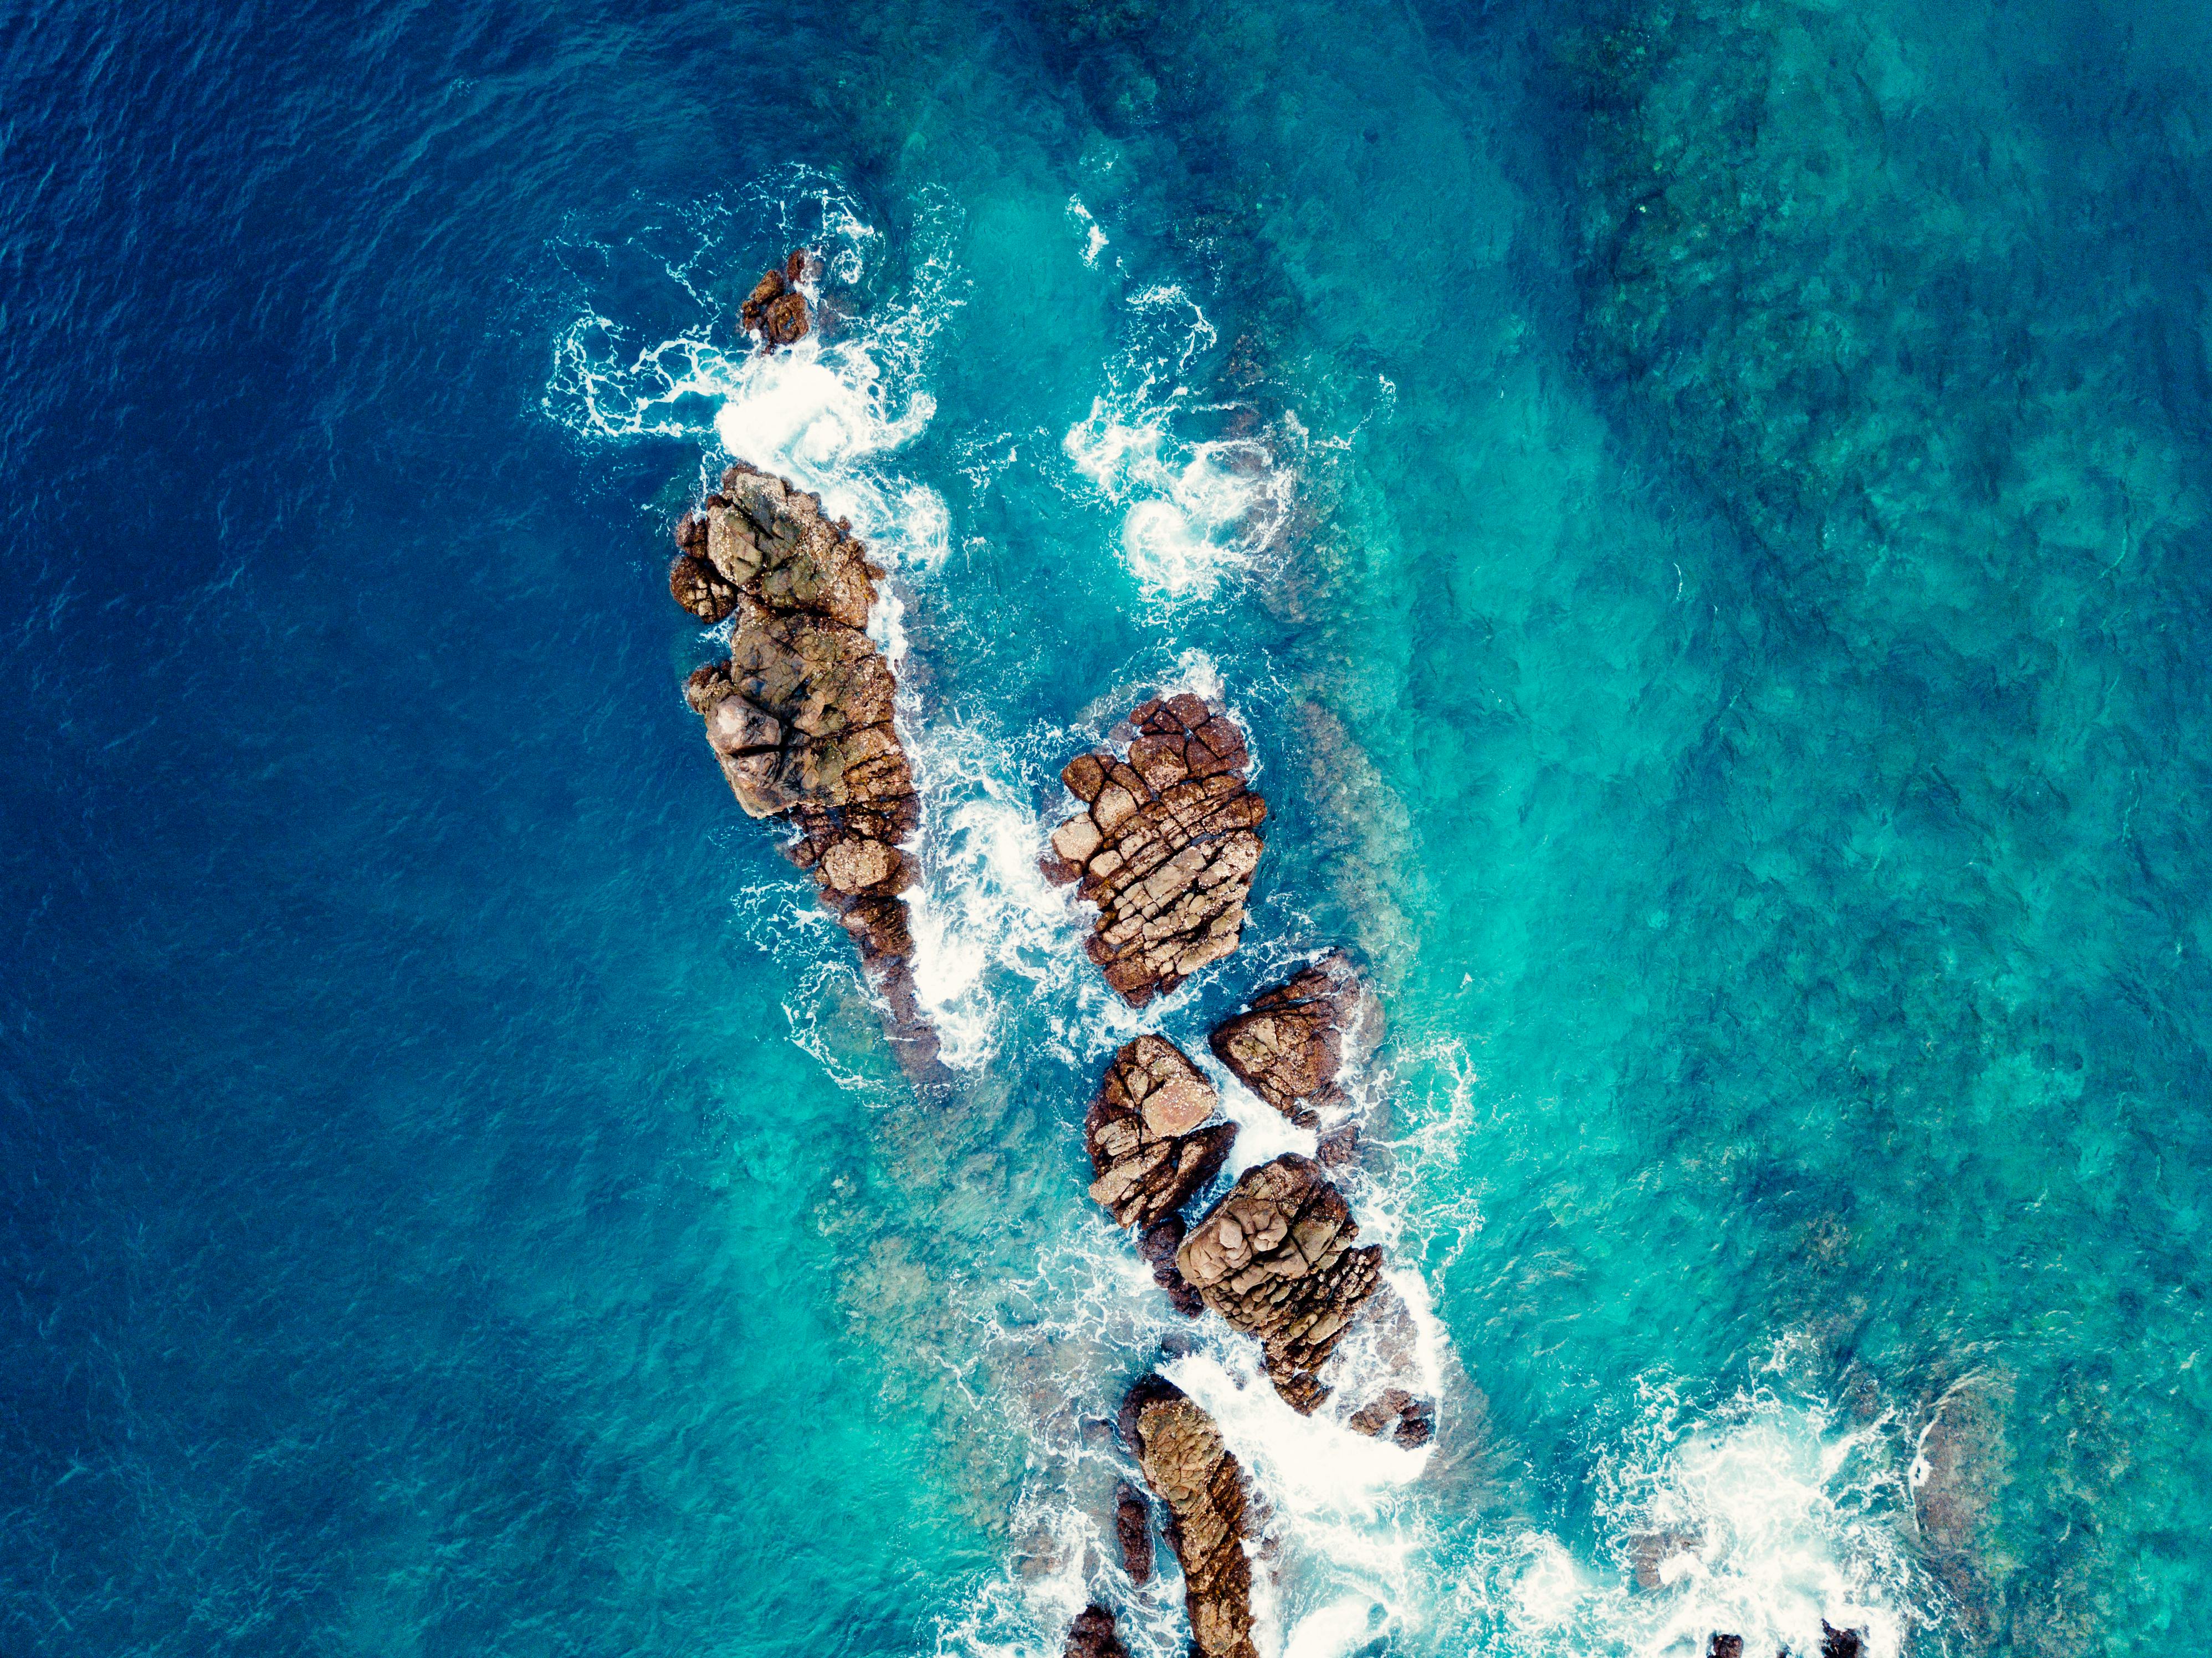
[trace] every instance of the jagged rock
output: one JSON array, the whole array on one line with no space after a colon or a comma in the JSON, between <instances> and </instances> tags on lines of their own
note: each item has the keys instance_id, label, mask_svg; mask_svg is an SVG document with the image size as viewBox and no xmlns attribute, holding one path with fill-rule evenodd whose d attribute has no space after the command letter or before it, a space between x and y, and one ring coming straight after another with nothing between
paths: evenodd
<instances>
[{"instance_id":1,"label":"jagged rock","mask_svg":"<svg viewBox=\"0 0 2212 1658\"><path fill-rule=\"evenodd\" d=\"M1262 1340L1269 1376L1285 1400L1308 1414L1328 1395L1316 1376L1380 1278L1380 1247L1352 1248L1358 1228L1344 1199L1310 1157L1288 1154L1246 1171L1231 1191L1194 1227L1178 1251L1177 1267L1210 1308L1236 1327Z\"/></svg>"},{"instance_id":2,"label":"jagged rock","mask_svg":"<svg viewBox=\"0 0 2212 1658\"><path fill-rule=\"evenodd\" d=\"M1128 1658L1127 1651L1120 1639L1114 1618L1109 1611L1094 1603L1086 1606L1076 1618L1070 1629L1065 1649L1065 1658Z\"/></svg>"},{"instance_id":3,"label":"jagged rock","mask_svg":"<svg viewBox=\"0 0 2212 1658\"><path fill-rule=\"evenodd\" d=\"M1379 1002L1343 951L1332 951L1286 982L1255 995L1245 1011L1215 1029L1208 1045L1227 1067L1265 1101L1299 1126L1314 1127L1347 1103L1339 1079L1347 1063L1357 1063L1372 1051L1382 1035L1382 1017Z\"/></svg>"},{"instance_id":4,"label":"jagged rock","mask_svg":"<svg viewBox=\"0 0 2212 1658\"><path fill-rule=\"evenodd\" d=\"M1087 952L1128 1005L1139 1007L1237 947L1261 841L1255 829L1266 817L1265 801L1244 786L1249 755L1243 733L1221 709L1187 693L1143 703L1130 717L1136 732L1125 760L1105 750L1081 756L1065 769L1062 779L1086 808L1055 829L1044 872L1057 883L1079 882L1079 893L1100 908Z\"/></svg>"},{"instance_id":5,"label":"jagged rock","mask_svg":"<svg viewBox=\"0 0 2212 1658\"><path fill-rule=\"evenodd\" d=\"M1742 1658L1743 1641L1740 1635L1715 1633L1710 1638L1707 1651L1707 1658Z\"/></svg>"},{"instance_id":6,"label":"jagged rock","mask_svg":"<svg viewBox=\"0 0 2212 1658\"><path fill-rule=\"evenodd\" d=\"M788 855L814 876L819 895L858 944L873 980L890 999L902 1057L910 1066L933 1062L934 1042L919 1020L908 963L914 947L901 895L913 878L902 843L920 822L915 781L892 720L896 679L866 629L881 572L843 521L825 519L817 497L740 462L725 471L719 491L680 524L671 590L702 618L735 613L729 659L695 671L684 692L741 806L752 817L785 817L799 833Z\"/></svg>"},{"instance_id":7,"label":"jagged rock","mask_svg":"<svg viewBox=\"0 0 2212 1658\"><path fill-rule=\"evenodd\" d=\"M812 257L805 249L793 250L783 267L767 270L740 308L740 323L748 331L760 333L763 351L795 343L809 331L811 325L808 306L799 285L813 270Z\"/></svg>"},{"instance_id":8,"label":"jagged rock","mask_svg":"<svg viewBox=\"0 0 2212 1658\"><path fill-rule=\"evenodd\" d=\"M1180 1216L1170 1213L1161 1220L1144 1228L1137 1236L1139 1251L1152 1267L1155 1282L1166 1291L1172 1305L1185 1315L1194 1317L1203 1311L1205 1304L1196 1291L1183 1278L1176 1264L1176 1255L1187 1233L1185 1225Z\"/></svg>"},{"instance_id":9,"label":"jagged rock","mask_svg":"<svg viewBox=\"0 0 2212 1658\"><path fill-rule=\"evenodd\" d=\"M1165 1536L1184 1569L1194 1658L1256 1658L1250 1600L1252 1567L1244 1544L1253 1515L1243 1472L1210 1417L1172 1384L1153 1375L1140 1381L1126 1398L1121 1412L1122 1430L1148 1485L1169 1509Z\"/></svg>"},{"instance_id":10,"label":"jagged rock","mask_svg":"<svg viewBox=\"0 0 2212 1658\"><path fill-rule=\"evenodd\" d=\"M1179 1049L1161 1037L1146 1034L1127 1043L1115 1054L1085 1122L1085 1142L1097 1176L1088 1192L1124 1226L1144 1226L1172 1213L1218 1171L1237 1134L1234 1122L1208 1124L1219 1105L1216 1090Z\"/></svg>"},{"instance_id":11,"label":"jagged rock","mask_svg":"<svg viewBox=\"0 0 2212 1658\"><path fill-rule=\"evenodd\" d=\"M1821 1658L1861 1658L1863 1643L1862 1632L1850 1629L1838 1630L1823 1619L1822 1624Z\"/></svg>"},{"instance_id":12,"label":"jagged rock","mask_svg":"<svg viewBox=\"0 0 2212 1658\"><path fill-rule=\"evenodd\" d=\"M1154 1564L1148 1505L1136 1488L1124 1481L1116 1491L1115 1532L1123 1564L1133 1583L1140 1587L1150 1581Z\"/></svg>"},{"instance_id":13,"label":"jagged rock","mask_svg":"<svg viewBox=\"0 0 2212 1658\"><path fill-rule=\"evenodd\" d=\"M1347 1425L1358 1432L1375 1437L1388 1434L1394 1442L1412 1450L1427 1443L1433 1437L1435 1426L1434 1405L1401 1388L1393 1387L1348 1418Z\"/></svg>"}]
</instances>

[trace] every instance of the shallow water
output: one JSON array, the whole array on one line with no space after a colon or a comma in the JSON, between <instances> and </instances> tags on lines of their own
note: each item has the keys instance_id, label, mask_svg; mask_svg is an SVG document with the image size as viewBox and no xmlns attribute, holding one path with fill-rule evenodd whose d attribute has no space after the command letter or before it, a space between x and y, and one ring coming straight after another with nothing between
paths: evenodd
<instances>
[{"instance_id":1,"label":"shallow water","mask_svg":"<svg viewBox=\"0 0 2212 1658\"><path fill-rule=\"evenodd\" d=\"M52 9L1 24L0 434L8 478L0 1058L9 1319L0 1345L0 1649L30 1653L1050 1653L1086 1598L1113 1604L1139 1658L1184 1643L1175 1583L1133 1591L1109 1561L1113 1403L1161 1354L1257 1473L1275 1521L1267 1656L1698 1652L1716 1628L1805 1651L1826 1616L1891 1652L2182 1650L2206 1614L2205 1054L2206 20L2178 6L1198 7L1167 0L998 9L922 1L851 9ZM1353 1184L1443 1394L1438 1442L1412 1456L1288 1413L1236 1340L1175 1318L1085 1196L1079 1120L1108 1053L1140 1027L1188 1047L1265 977L1337 941L1371 963L1393 1029L1367 1080L1383 1149ZM896 570L884 616L927 804L919 980L957 1081L919 1098L893 1064L845 943L719 780L676 688L714 648L664 598L667 525L731 450L819 488ZM1034 868L1063 761L1166 683L1218 689L1251 728L1271 828L1243 950L1161 1009L1130 1015L1079 957L1082 919ZM830 253L823 336L773 361L748 355L735 309L758 270L802 239Z\"/></svg>"}]
</instances>

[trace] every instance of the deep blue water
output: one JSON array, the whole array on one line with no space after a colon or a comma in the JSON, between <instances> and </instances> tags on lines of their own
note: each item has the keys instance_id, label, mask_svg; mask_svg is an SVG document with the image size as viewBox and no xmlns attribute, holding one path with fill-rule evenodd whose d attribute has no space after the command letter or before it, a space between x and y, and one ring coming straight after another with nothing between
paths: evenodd
<instances>
[{"instance_id":1,"label":"deep blue water","mask_svg":"<svg viewBox=\"0 0 2212 1658\"><path fill-rule=\"evenodd\" d=\"M1274 815L1245 948L1148 1021L1188 1047L1268 972L1336 941L1369 960L1393 1020L1361 1214L1433 1310L1443 1432L1425 1462L1390 1461L1273 1415L1236 1344L1209 1333L1177 1371L1227 1422L1279 1515L1268 1655L1697 1652L1715 1627L1798 1645L1831 1613L1892 1652L2184 1651L2206 1619L2208 1078L2208 159L2212 25L2179 5L1194 5L507 6L434 9L14 8L0 17L0 1652L31 1654L1047 1654L1094 1594L1145 1658L1185 1641L1172 1585L1133 1593L1095 1534L1121 1461L1097 1424L1173 1327L1084 1195L1079 1121L1106 1053L1129 1031L1076 952L1080 922L1032 869L1060 763L1158 683L1216 682L1249 725ZM665 597L668 525L729 448L821 488L897 566L909 732L925 783L924 977L959 1081L918 1099L892 1065L843 943L721 783L676 689L709 648ZM757 271L802 240L830 253L823 339L778 363L748 359L734 313ZM1693 1533L1687 1580L1633 1588L1638 1537Z\"/></svg>"}]
</instances>

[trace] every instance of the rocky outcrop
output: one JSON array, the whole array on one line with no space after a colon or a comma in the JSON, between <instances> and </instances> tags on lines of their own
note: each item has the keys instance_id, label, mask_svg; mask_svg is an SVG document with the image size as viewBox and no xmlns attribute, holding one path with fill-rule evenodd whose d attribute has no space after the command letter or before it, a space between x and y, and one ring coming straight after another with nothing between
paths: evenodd
<instances>
[{"instance_id":1,"label":"rocky outcrop","mask_svg":"<svg viewBox=\"0 0 2212 1658\"><path fill-rule=\"evenodd\" d=\"M1340 1080L1346 1067L1367 1057L1382 1038L1382 1017L1379 1002L1345 953L1334 950L1286 982L1255 995L1246 1011L1218 1026L1208 1041L1212 1051L1235 1075L1267 1103L1301 1127L1315 1127L1340 1114L1348 1102Z\"/></svg>"},{"instance_id":2,"label":"rocky outcrop","mask_svg":"<svg viewBox=\"0 0 2212 1658\"><path fill-rule=\"evenodd\" d=\"M782 267L768 270L740 307L740 322L746 331L760 334L763 352L793 343L809 333L811 324L809 307L799 284L816 272L816 262L807 249L793 250Z\"/></svg>"},{"instance_id":3,"label":"rocky outcrop","mask_svg":"<svg viewBox=\"0 0 2212 1658\"><path fill-rule=\"evenodd\" d=\"M1267 1372L1279 1394L1295 1408L1309 1414L1328 1394L1316 1376L1379 1279L1380 1247L1353 1248L1358 1230L1345 1200L1311 1158L1290 1153L1246 1171L1231 1191L1194 1227L1178 1251L1176 1266L1209 1309L1263 1344Z\"/></svg>"},{"instance_id":4,"label":"rocky outcrop","mask_svg":"<svg viewBox=\"0 0 2212 1658\"><path fill-rule=\"evenodd\" d=\"M1402 1448L1413 1450L1428 1443L1435 1433L1435 1405L1401 1387L1387 1388L1374 1400L1349 1417L1346 1424L1355 1431L1371 1436L1387 1436Z\"/></svg>"},{"instance_id":5,"label":"rocky outcrop","mask_svg":"<svg viewBox=\"0 0 2212 1658\"><path fill-rule=\"evenodd\" d=\"M1096 1175L1089 1193L1127 1228L1147 1225L1173 1213L1219 1170L1237 1133L1234 1122L1211 1123L1219 1104L1217 1090L1178 1048L1161 1037L1146 1034L1127 1043L1116 1053L1085 1122L1085 1140Z\"/></svg>"},{"instance_id":6,"label":"rocky outcrop","mask_svg":"<svg viewBox=\"0 0 2212 1658\"><path fill-rule=\"evenodd\" d=\"M1139 1382L1126 1399L1121 1412L1122 1434L1136 1457L1146 1483L1167 1508L1166 1537L1183 1568L1194 1658L1258 1658L1252 1639L1251 1564L1244 1545L1254 1516L1243 1472L1210 1417L1172 1384L1154 1375Z\"/></svg>"},{"instance_id":7,"label":"rocky outcrop","mask_svg":"<svg viewBox=\"0 0 2212 1658\"><path fill-rule=\"evenodd\" d=\"M1133 1583L1140 1588L1150 1581L1154 1564L1149 1509L1142 1495L1126 1481L1116 1488L1115 1533L1124 1568Z\"/></svg>"},{"instance_id":8,"label":"rocky outcrop","mask_svg":"<svg viewBox=\"0 0 2212 1658\"><path fill-rule=\"evenodd\" d=\"M1112 1612L1095 1603L1087 1606L1072 1624L1064 1651L1066 1658L1130 1658L1120 1638Z\"/></svg>"},{"instance_id":9,"label":"rocky outcrop","mask_svg":"<svg viewBox=\"0 0 2212 1658\"><path fill-rule=\"evenodd\" d=\"M1710 1638L1707 1649L1707 1658L1742 1658L1743 1641L1741 1636L1733 1634L1714 1633Z\"/></svg>"},{"instance_id":10,"label":"rocky outcrop","mask_svg":"<svg viewBox=\"0 0 2212 1658\"><path fill-rule=\"evenodd\" d=\"M1244 786L1249 757L1243 733L1222 709L1188 693L1143 703L1129 718L1134 731L1124 758L1106 749L1079 756L1065 769L1062 779L1086 809L1056 829L1044 870L1057 883L1074 882L1100 911L1086 950L1128 1005L1140 1007L1237 947L1261 841L1256 829L1266 816L1265 801Z\"/></svg>"},{"instance_id":11,"label":"rocky outcrop","mask_svg":"<svg viewBox=\"0 0 2212 1658\"><path fill-rule=\"evenodd\" d=\"M1195 1317L1204 1310L1204 1303L1198 1293L1182 1277L1175 1259L1188 1230L1180 1215L1171 1214L1144 1229L1136 1236L1139 1253L1152 1267L1155 1282L1166 1292L1173 1307L1188 1316Z\"/></svg>"},{"instance_id":12,"label":"rocky outcrop","mask_svg":"<svg viewBox=\"0 0 2212 1658\"><path fill-rule=\"evenodd\" d=\"M894 674L865 629L882 574L844 521L825 519L817 497L740 462L725 471L719 490L679 524L671 592L703 622L735 617L728 659L695 671L684 692L741 806L751 817L786 819L799 833L788 855L813 874L821 898L857 943L874 982L890 999L903 1061L933 1062L934 1042L918 1019L908 963L914 947L902 894L912 881L912 863L901 847L920 822L914 777L893 724Z\"/></svg>"}]
</instances>

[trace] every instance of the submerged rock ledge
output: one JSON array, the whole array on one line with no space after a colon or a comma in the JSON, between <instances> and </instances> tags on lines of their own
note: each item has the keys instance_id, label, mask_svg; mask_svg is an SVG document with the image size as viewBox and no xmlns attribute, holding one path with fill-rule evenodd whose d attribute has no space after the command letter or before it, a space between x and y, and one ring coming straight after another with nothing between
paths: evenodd
<instances>
[{"instance_id":1,"label":"submerged rock ledge","mask_svg":"<svg viewBox=\"0 0 2212 1658\"><path fill-rule=\"evenodd\" d=\"M913 772L894 726L895 675L866 629L884 574L844 521L826 519L818 497L740 461L724 472L719 489L678 524L670 592L698 620L713 625L734 616L728 659L703 665L690 676L684 691L740 806L753 818L783 817L798 833L787 854L814 876L819 896L858 945L871 980L890 1004L892 1036L909 1072L934 1072L936 1038L921 1017L910 968L915 947L902 895L913 881L913 862L902 847L921 816Z\"/></svg>"}]
</instances>

